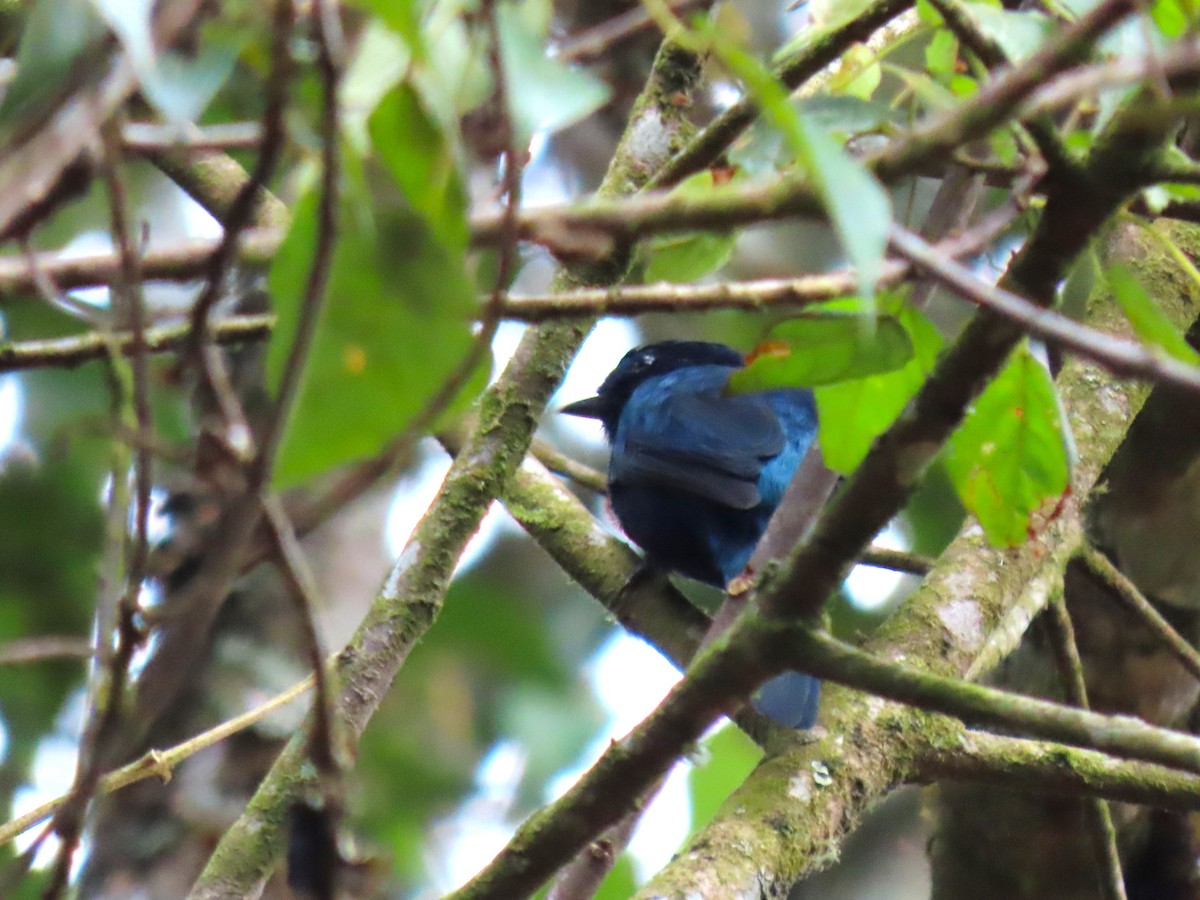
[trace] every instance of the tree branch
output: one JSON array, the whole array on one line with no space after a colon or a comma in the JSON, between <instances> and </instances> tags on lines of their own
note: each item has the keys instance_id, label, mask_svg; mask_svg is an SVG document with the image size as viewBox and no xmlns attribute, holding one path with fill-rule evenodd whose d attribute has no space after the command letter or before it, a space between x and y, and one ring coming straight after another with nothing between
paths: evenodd
<instances>
[{"instance_id":1,"label":"tree branch","mask_svg":"<svg viewBox=\"0 0 1200 900\"><path fill-rule=\"evenodd\" d=\"M869 807L913 774L909 763L929 745L940 746L938 760L959 743L963 730L944 732L931 728L927 716L832 686L823 694L822 719L827 735L764 760L747 781L731 795L716 816L638 896L679 898L695 893L712 896L785 889L804 874L828 864L832 851ZM988 545L979 526L969 522L939 559L926 580L864 649L878 659L901 660L947 676L974 678L985 673L1018 644L1030 622L1050 598L1070 557L1084 541L1082 504L1150 390L1144 385L1120 381L1084 360L1068 360L1056 383L1069 421L1088 425L1077 433L1079 454L1073 477L1073 491L1060 512L1019 548L999 549ZM1132 229L1111 239L1128 258L1138 258L1156 271L1169 272L1175 265L1155 242ZM1099 294L1090 306L1089 325L1117 333L1129 328L1116 304ZM1196 291L1160 297L1165 313L1182 328L1195 316ZM1200 254L1200 233L1177 224L1169 232L1189 252ZM832 776L817 784L812 773L817 766ZM739 850L745 845L756 848L752 855ZM1063 777L1073 783L1083 776Z\"/></svg>"},{"instance_id":2,"label":"tree branch","mask_svg":"<svg viewBox=\"0 0 1200 900\"><path fill-rule=\"evenodd\" d=\"M899 226L893 224L888 238L894 249L965 300L999 315L1021 328L1023 332L1046 340L1098 363L1116 374L1127 377L1139 377L1200 392L1200 367L1187 364L1158 348L1148 346L1136 340L1123 340L1087 326L999 287L990 285L959 264L942 256L919 237Z\"/></svg>"},{"instance_id":3,"label":"tree branch","mask_svg":"<svg viewBox=\"0 0 1200 900\"><path fill-rule=\"evenodd\" d=\"M546 324L526 335L500 379L484 394L479 424L452 465L435 499L347 648L338 657L344 691L340 704L349 735L359 736L415 641L435 620L455 563L488 506L523 459L539 415L591 325L588 321L568 325ZM271 869L282 847L282 829L288 805L307 781L301 767L302 749L294 739L279 757L238 821L225 833L192 891L192 898L241 897L253 891ZM691 89L700 77L696 59L666 43L658 55L651 78L633 115L633 124L647 108L662 125L664 141L687 128L673 94ZM637 165L628 142L620 147L602 191L630 190L629 170ZM591 277L615 280L623 274L624 266L616 263L592 272Z\"/></svg>"},{"instance_id":4,"label":"tree branch","mask_svg":"<svg viewBox=\"0 0 1200 900\"><path fill-rule=\"evenodd\" d=\"M89 361L106 359L111 352L130 356L134 347L134 336L130 331L107 334L90 332L82 335L50 339L24 341L0 345L0 373L51 367L70 368ZM211 325L211 337L217 344L233 344L264 339L269 336L275 319L271 314L230 316ZM180 347L188 332L186 323L149 329L145 333L145 351L151 354L172 351Z\"/></svg>"}]
</instances>

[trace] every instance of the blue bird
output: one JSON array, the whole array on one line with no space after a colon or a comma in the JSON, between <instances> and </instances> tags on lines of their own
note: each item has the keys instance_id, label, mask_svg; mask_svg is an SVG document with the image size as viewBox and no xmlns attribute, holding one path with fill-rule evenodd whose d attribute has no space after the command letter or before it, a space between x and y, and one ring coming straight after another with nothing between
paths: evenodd
<instances>
[{"instance_id":1,"label":"blue bird","mask_svg":"<svg viewBox=\"0 0 1200 900\"><path fill-rule=\"evenodd\" d=\"M792 476L812 444L817 426L815 403L810 390L780 389L740 395L726 394L730 374L746 364L742 354L719 342L665 341L630 350L600 386L596 396L567 405L559 412L600 420L611 446L608 489L612 510L628 537L643 549L650 564L724 589L746 566ZM817 712L819 682L809 676L789 671L767 682L753 698L754 707L778 723L797 728L811 728Z\"/></svg>"}]
</instances>

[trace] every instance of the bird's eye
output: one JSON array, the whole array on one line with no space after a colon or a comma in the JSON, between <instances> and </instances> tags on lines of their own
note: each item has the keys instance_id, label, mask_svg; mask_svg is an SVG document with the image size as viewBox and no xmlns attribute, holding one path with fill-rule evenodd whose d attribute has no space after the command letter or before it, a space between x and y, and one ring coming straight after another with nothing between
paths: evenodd
<instances>
[{"instance_id":1,"label":"bird's eye","mask_svg":"<svg viewBox=\"0 0 1200 900\"><path fill-rule=\"evenodd\" d=\"M655 356L652 354L646 354L642 359L642 367L645 368L652 366L655 360Z\"/></svg>"}]
</instances>

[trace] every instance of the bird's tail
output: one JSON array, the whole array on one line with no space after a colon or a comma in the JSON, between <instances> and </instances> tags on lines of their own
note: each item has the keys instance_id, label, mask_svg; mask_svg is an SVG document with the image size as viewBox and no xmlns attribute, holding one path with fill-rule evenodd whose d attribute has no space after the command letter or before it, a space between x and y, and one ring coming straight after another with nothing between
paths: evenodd
<instances>
[{"instance_id":1,"label":"bird's tail","mask_svg":"<svg viewBox=\"0 0 1200 900\"><path fill-rule=\"evenodd\" d=\"M782 726L800 729L810 728L815 722L819 704L820 682L814 677L789 670L767 682L752 696L752 705L757 710Z\"/></svg>"}]
</instances>

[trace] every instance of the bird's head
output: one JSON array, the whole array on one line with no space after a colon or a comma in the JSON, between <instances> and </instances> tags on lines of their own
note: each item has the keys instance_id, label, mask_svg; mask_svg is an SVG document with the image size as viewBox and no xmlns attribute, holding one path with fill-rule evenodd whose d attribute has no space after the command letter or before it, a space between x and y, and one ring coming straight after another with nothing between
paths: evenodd
<instances>
[{"instance_id":1,"label":"bird's head","mask_svg":"<svg viewBox=\"0 0 1200 900\"><path fill-rule=\"evenodd\" d=\"M702 365L716 365L740 368L746 363L742 354L727 345L712 342L690 341L664 341L635 348L627 353L599 387L596 396L572 403L559 409L560 413L582 417L599 419L610 437L614 432L623 409L635 390L647 380L684 368Z\"/></svg>"}]
</instances>

